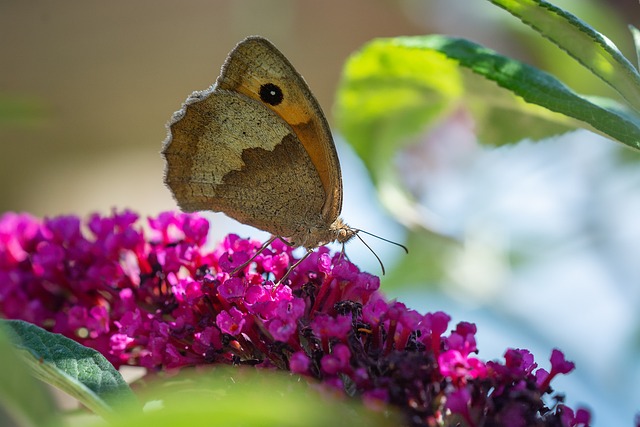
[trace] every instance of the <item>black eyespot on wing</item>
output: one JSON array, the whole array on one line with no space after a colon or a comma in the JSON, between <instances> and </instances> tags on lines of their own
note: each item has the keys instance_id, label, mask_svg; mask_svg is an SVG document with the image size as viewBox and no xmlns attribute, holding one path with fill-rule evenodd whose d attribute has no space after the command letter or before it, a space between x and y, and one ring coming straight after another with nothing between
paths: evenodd
<instances>
[{"instance_id":1,"label":"black eyespot on wing","mask_svg":"<svg viewBox=\"0 0 640 427\"><path fill-rule=\"evenodd\" d=\"M279 105L282 101L284 97L283 93L280 87L272 83L266 83L261 86L259 94L262 101L269 104L273 106Z\"/></svg>"}]
</instances>

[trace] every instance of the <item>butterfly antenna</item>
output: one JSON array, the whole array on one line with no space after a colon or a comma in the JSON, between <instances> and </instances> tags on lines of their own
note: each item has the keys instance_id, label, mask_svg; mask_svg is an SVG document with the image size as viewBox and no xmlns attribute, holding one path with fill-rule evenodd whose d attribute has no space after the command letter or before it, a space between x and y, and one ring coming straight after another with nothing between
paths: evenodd
<instances>
[{"instance_id":1,"label":"butterfly antenna","mask_svg":"<svg viewBox=\"0 0 640 427\"><path fill-rule=\"evenodd\" d=\"M368 248L378 261L381 267L382 271L382 275L385 275L385 268L380 258L379 257L373 250L362 238L357 232L356 235L361 242ZM368 234L370 233L366 233L364 234ZM384 240L386 239L381 239Z\"/></svg>"},{"instance_id":2,"label":"butterfly antenna","mask_svg":"<svg viewBox=\"0 0 640 427\"><path fill-rule=\"evenodd\" d=\"M382 237L366 231L365 230L357 229L356 232L356 236L358 232L359 233L363 233L376 238L378 239L397 246L401 248L408 254L409 252L407 247L401 244Z\"/></svg>"}]
</instances>

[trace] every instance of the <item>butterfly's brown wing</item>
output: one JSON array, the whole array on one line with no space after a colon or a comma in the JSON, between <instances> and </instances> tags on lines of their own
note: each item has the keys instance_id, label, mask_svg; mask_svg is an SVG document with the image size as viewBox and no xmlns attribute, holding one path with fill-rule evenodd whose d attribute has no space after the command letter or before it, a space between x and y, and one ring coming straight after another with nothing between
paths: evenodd
<instances>
[{"instance_id":1,"label":"butterfly's brown wing","mask_svg":"<svg viewBox=\"0 0 640 427\"><path fill-rule=\"evenodd\" d=\"M325 196L321 212L327 228L338 218L342 207L342 182L339 161L328 123L317 101L304 80L282 53L277 50L269 41L260 37L249 37L238 44L229 55L217 83L217 88L239 92L259 102L278 114L285 122L289 124L304 147L320 177Z\"/></svg>"},{"instance_id":2,"label":"butterfly's brown wing","mask_svg":"<svg viewBox=\"0 0 640 427\"><path fill-rule=\"evenodd\" d=\"M310 157L290 126L277 115L257 101L238 93L215 88L208 91L194 93L170 122L170 133L163 150L166 161L165 181L182 209L186 211L210 210L223 212L243 223L254 226L278 236L289 237L302 232L305 228L322 226L321 210L325 199L323 185Z\"/></svg>"}]
</instances>

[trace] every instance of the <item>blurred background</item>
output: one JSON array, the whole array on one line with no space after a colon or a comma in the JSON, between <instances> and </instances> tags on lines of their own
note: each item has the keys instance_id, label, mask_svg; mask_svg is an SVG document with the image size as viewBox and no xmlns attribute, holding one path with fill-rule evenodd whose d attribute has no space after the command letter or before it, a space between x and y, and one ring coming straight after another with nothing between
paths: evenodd
<instances>
[{"instance_id":1,"label":"blurred background","mask_svg":"<svg viewBox=\"0 0 640 427\"><path fill-rule=\"evenodd\" d=\"M332 123L332 105L342 66L349 55L374 37L439 33L465 37L549 71L581 93L611 96L606 87L588 76L556 49L489 2L461 0L325 0L321 2L285 0L104 2L92 0L60 2L0 0L0 188L0 211L27 211L39 216L98 213L127 207L147 216L176 207L162 181L163 165L159 152L166 134L165 123L191 92L213 84L227 53L246 35L258 34L268 38L287 56L309 84ZM479 148L464 114L444 123L426 150L398 154L397 165L408 168L407 185L426 208L446 222L445 228L464 241L459 250L450 252L438 275L401 280L398 273L383 281L386 292L422 312L444 310L454 315L454 322L464 320L478 323L480 356L484 359L500 358L507 346L530 348L541 366L548 369L548 355L555 346L577 363L577 371L555 384L558 390L566 391L570 405L583 404L593 409L596 426L630 425L640 406L639 378L640 270L636 261L639 241L640 183L638 156L586 131L535 144L528 142L499 150ZM364 168L337 134L345 188L344 218L353 225L402 242L407 234L379 205ZM636 0L555 1L608 36L635 62L627 24L640 25L640 6ZM218 215L212 215L213 239L232 231L258 238L265 236ZM379 273L375 259L355 243L348 252L362 268ZM404 258L394 246L374 245L389 269ZM427 157L425 164L407 161Z\"/></svg>"}]
</instances>

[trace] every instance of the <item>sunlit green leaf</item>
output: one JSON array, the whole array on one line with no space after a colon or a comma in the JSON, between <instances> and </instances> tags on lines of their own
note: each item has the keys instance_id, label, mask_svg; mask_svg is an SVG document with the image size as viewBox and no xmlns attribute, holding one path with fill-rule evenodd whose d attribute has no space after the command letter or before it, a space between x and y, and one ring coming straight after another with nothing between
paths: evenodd
<instances>
[{"instance_id":1,"label":"sunlit green leaf","mask_svg":"<svg viewBox=\"0 0 640 427\"><path fill-rule=\"evenodd\" d=\"M505 9L560 47L600 78L615 89L636 111L640 111L640 74L609 39L573 15L545 1L539 0L489 0L493 3Z\"/></svg>"},{"instance_id":2,"label":"sunlit green leaf","mask_svg":"<svg viewBox=\"0 0 640 427\"><path fill-rule=\"evenodd\" d=\"M184 373L176 377L166 379L145 391L140 398L147 402L145 412L121 413L119 419L113 422L112 427L136 427L146 425L157 427L174 427L179 424L194 427L226 426L268 427L327 426L399 426L397 417L387 411L373 412L341 394L322 393L296 376L264 370L235 368L227 369L218 367L209 371L203 371L194 376Z\"/></svg>"},{"instance_id":3,"label":"sunlit green leaf","mask_svg":"<svg viewBox=\"0 0 640 427\"><path fill-rule=\"evenodd\" d=\"M451 59L458 61L460 65L494 82L517 95L529 103L539 105L547 109L581 121L584 127L592 127L604 134L636 149L640 148L640 118L630 110L612 100L607 100L600 98L590 98L576 94L552 76L542 71L521 62L502 56L491 50L468 41L440 36L429 36L427 37L413 37L393 39L395 43L407 48L432 49L441 52ZM522 132L526 134L531 131L531 127L525 127Z\"/></svg>"},{"instance_id":4,"label":"sunlit green leaf","mask_svg":"<svg viewBox=\"0 0 640 427\"><path fill-rule=\"evenodd\" d=\"M629 27L633 37L636 54L637 67L638 65L640 68L640 31L636 28L632 26Z\"/></svg>"},{"instance_id":5,"label":"sunlit green leaf","mask_svg":"<svg viewBox=\"0 0 640 427\"><path fill-rule=\"evenodd\" d=\"M465 40L434 35L375 40L353 55L346 64L337 98L336 116L341 131L363 160L377 187L382 201L402 223L410 225L420 215L400 181L392 161L398 151L412 142L411 137L423 132L457 108L464 108L472 113L480 140L486 143L499 144L549 136L581 126L593 129L635 148L640 148L640 120L636 114L612 100L589 98L576 94L552 76L526 64L500 55L489 49Z\"/></svg>"}]
</instances>

